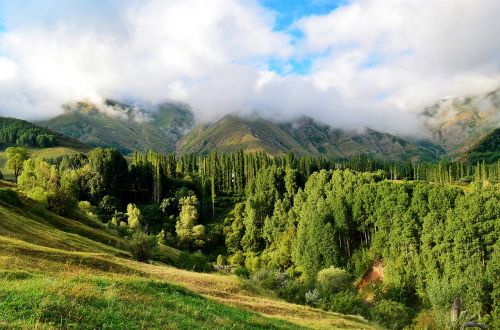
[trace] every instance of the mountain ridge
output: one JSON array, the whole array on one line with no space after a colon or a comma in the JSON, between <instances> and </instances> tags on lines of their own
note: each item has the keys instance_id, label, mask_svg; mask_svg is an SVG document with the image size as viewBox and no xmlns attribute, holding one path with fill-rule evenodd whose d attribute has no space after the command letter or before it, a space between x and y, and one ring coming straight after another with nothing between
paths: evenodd
<instances>
[{"instance_id":1,"label":"mountain ridge","mask_svg":"<svg viewBox=\"0 0 500 330\"><path fill-rule=\"evenodd\" d=\"M183 135L185 130L191 127L194 123L194 117L187 107L174 103L164 103L157 106L154 110L149 112L139 108L127 105L111 100L106 100L102 106L82 101L64 105L64 113L58 116L42 122L39 124L84 142L94 147L112 147L127 155L135 151L146 151L150 149L165 153L174 151L176 141Z\"/></svg>"},{"instance_id":2,"label":"mountain ridge","mask_svg":"<svg viewBox=\"0 0 500 330\"><path fill-rule=\"evenodd\" d=\"M286 121L276 121L258 117L249 118L235 114L230 114L211 122L197 122L188 104L169 102L145 109L111 100L105 100L102 106L82 101L64 105L65 112L61 115L43 122L44 126L93 146L112 147L125 154L129 154L135 151L143 152L152 150L164 153L176 152L181 154L190 153L206 153L213 149L230 152L242 149L249 152L262 151L272 154L292 153L307 156L325 156L339 158L348 158L363 154L385 159L434 161L442 159L463 160L465 155L470 153L474 147L495 129L500 127L500 88L488 93L444 99L424 109L420 117L424 124L424 129L421 136L408 136L383 132L368 128L361 130L336 128L306 116Z\"/></svg>"}]
</instances>

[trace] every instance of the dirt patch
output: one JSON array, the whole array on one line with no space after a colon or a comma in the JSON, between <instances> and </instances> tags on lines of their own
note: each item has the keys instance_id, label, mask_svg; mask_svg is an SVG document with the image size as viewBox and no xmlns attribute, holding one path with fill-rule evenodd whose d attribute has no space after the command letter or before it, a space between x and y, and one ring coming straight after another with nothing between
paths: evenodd
<instances>
[{"instance_id":1,"label":"dirt patch","mask_svg":"<svg viewBox=\"0 0 500 330\"><path fill-rule=\"evenodd\" d=\"M374 287L378 284L383 283L384 277L384 268L383 264L381 260L377 260L368 270L363 276L360 282L357 284L356 288L358 292L369 291L369 289ZM368 294L365 298L369 302L372 298L372 294Z\"/></svg>"}]
</instances>

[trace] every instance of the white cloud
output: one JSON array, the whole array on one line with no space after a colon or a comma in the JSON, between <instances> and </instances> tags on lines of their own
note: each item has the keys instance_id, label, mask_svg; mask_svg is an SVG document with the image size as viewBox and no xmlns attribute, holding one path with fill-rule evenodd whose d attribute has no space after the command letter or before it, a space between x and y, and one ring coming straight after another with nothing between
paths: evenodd
<instances>
[{"instance_id":1,"label":"white cloud","mask_svg":"<svg viewBox=\"0 0 500 330\"><path fill-rule=\"evenodd\" d=\"M394 0L358 0L327 15L308 17L294 24L306 34L300 49L304 52L328 53L314 62L312 77L316 85L322 88L334 87L340 91L348 104L385 98L387 108L395 107L394 111L401 110L417 110L446 95L461 95L465 93L474 93L496 88L500 85L500 40L496 35L500 28L500 21L497 17L500 10L500 2L495 0L483 0L479 1L457 0L424 1L416 0L400 1Z\"/></svg>"},{"instance_id":2,"label":"white cloud","mask_svg":"<svg viewBox=\"0 0 500 330\"><path fill-rule=\"evenodd\" d=\"M18 69L15 75L2 69L2 84L0 88L0 108L2 112L30 118L52 115L60 111L60 104L80 99L98 100L105 97L152 102L157 102L166 99L182 99L189 101L192 93L209 81L219 80L218 76L235 70L250 77L271 57L283 58L291 54L289 35L272 31L274 17L255 2L213 0L159 1L124 2L116 8L113 16L103 17L89 17L88 21L82 19L77 13L69 11L49 22L32 17L33 21L26 21L21 25L17 22L4 33L0 33L0 45L5 61L0 64L0 70L12 62ZM230 81L218 83L227 84L227 89L237 89L240 81L247 78L233 75ZM110 20L111 29L103 29L102 20ZM19 8L13 8L12 15L18 14ZM201 105L198 110L205 113L205 106ZM214 95L215 100L221 96Z\"/></svg>"},{"instance_id":3,"label":"white cloud","mask_svg":"<svg viewBox=\"0 0 500 330\"><path fill-rule=\"evenodd\" d=\"M408 132L414 125L414 112L442 97L486 91L500 86L500 40L496 34L500 29L500 21L496 17L500 9L500 2L495 0L442 0L438 1L354 0L326 15L306 17L294 23L293 28L303 31L304 39L294 40L291 34L273 31L275 13L261 6L257 1L197 0L99 1L95 0L66 2L33 0L24 5L8 2L4 9L6 32L0 32L0 113L27 118L39 118L53 115L61 111L60 104L81 99L99 101L106 97L152 104L167 99L190 102L200 120L212 119L234 111L250 113L256 110L266 116L283 118L308 114L337 126L368 127ZM273 73L267 66L271 59L286 63L289 58L312 58L311 72L305 75Z\"/></svg>"}]
</instances>

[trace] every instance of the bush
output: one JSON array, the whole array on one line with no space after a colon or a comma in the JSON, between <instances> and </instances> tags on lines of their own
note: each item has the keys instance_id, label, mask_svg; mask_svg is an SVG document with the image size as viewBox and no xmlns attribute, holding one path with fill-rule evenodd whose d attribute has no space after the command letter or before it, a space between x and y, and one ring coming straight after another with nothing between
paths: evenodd
<instances>
[{"instance_id":1,"label":"bush","mask_svg":"<svg viewBox=\"0 0 500 330\"><path fill-rule=\"evenodd\" d=\"M245 257L243 253L241 251L237 251L232 257L231 260L231 264L237 266L243 266L245 261Z\"/></svg>"},{"instance_id":2,"label":"bush","mask_svg":"<svg viewBox=\"0 0 500 330\"><path fill-rule=\"evenodd\" d=\"M317 289L312 289L314 290L310 290L305 293L305 300L308 305L316 306L319 300L319 294Z\"/></svg>"},{"instance_id":3,"label":"bush","mask_svg":"<svg viewBox=\"0 0 500 330\"><path fill-rule=\"evenodd\" d=\"M456 283L451 283L447 281L443 280L433 280L428 283L427 288L427 297L431 305L435 308L442 308L449 309L456 298L461 296L462 291L460 285Z\"/></svg>"},{"instance_id":4,"label":"bush","mask_svg":"<svg viewBox=\"0 0 500 330\"><path fill-rule=\"evenodd\" d=\"M299 283L297 280L292 277L287 277L282 283L279 288L279 295L286 300L296 303L302 304L305 303L305 298L306 292L311 288L308 285Z\"/></svg>"},{"instance_id":5,"label":"bush","mask_svg":"<svg viewBox=\"0 0 500 330\"><path fill-rule=\"evenodd\" d=\"M423 310L417 315L413 321L413 329L420 330L435 329L439 329L444 327L440 327L439 322L438 323L437 319L444 315L438 315L437 311L435 310ZM445 311L448 312L445 314L449 314L449 311ZM449 317L445 317L446 320Z\"/></svg>"},{"instance_id":6,"label":"bush","mask_svg":"<svg viewBox=\"0 0 500 330\"><path fill-rule=\"evenodd\" d=\"M200 252L191 253L181 252L178 260L175 266L180 267L178 268L186 269L199 272L207 272L212 270L212 265L208 261L207 257Z\"/></svg>"},{"instance_id":7,"label":"bush","mask_svg":"<svg viewBox=\"0 0 500 330\"><path fill-rule=\"evenodd\" d=\"M237 266L234 271L234 274L241 278L249 279L248 278L250 277L250 271L246 268L241 266Z\"/></svg>"},{"instance_id":8,"label":"bush","mask_svg":"<svg viewBox=\"0 0 500 330\"><path fill-rule=\"evenodd\" d=\"M278 283L277 278L275 275L275 271L271 270L263 269L251 276L250 280L260 287L270 290L274 290L278 288Z\"/></svg>"},{"instance_id":9,"label":"bush","mask_svg":"<svg viewBox=\"0 0 500 330\"><path fill-rule=\"evenodd\" d=\"M227 259L226 257L222 255L218 255L216 262L216 265L227 265Z\"/></svg>"},{"instance_id":10,"label":"bush","mask_svg":"<svg viewBox=\"0 0 500 330\"><path fill-rule=\"evenodd\" d=\"M382 326L386 327L390 329L402 329L408 325L412 322L412 313L411 309L400 303L394 301L388 300L381 300L374 305L371 310L371 319L375 322Z\"/></svg>"},{"instance_id":11,"label":"bush","mask_svg":"<svg viewBox=\"0 0 500 330\"><path fill-rule=\"evenodd\" d=\"M339 268L331 267L322 270L318 272L316 280L316 286L320 294L320 297L328 299L332 295L339 292L347 290L353 289L351 277L347 272Z\"/></svg>"},{"instance_id":12,"label":"bush","mask_svg":"<svg viewBox=\"0 0 500 330\"><path fill-rule=\"evenodd\" d=\"M365 316L368 315L368 307L360 296L356 293L352 291L342 291L332 296L327 303L327 306L324 306L325 308L335 312L346 314L352 314L361 315Z\"/></svg>"},{"instance_id":13,"label":"bush","mask_svg":"<svg viewBox=\"0 0 500 330\"><path fill-rule=\"evenodd\" d=\"M150 259L153 254L154 250L156 246L156 241L155 237L150 236L141 231L136 231L132 236L130 242L130 251L135 259L142 262L146 262Z\"/></svg>"}]
</instances>

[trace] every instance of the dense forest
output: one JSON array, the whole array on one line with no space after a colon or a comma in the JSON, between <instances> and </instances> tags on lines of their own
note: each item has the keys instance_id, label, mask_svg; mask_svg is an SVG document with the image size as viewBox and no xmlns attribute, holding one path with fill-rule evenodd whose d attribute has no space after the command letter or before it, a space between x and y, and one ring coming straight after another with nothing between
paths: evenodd
<instances>
[{"instance_id":1,"label":"dense forest","mask_svg":"<svg viewBox=\"0 0 500 330\"><path fill-rule=\"evenodd\" d=\"M29 147L37 147L42 148L54 146L56 143L56 137L54 133L47 129L42 128L27 121L11 118L0 117L0 147L2 143L6 145L19 145Z\"/></svg>"},{"instance_id":2,"label":"dense forest","mask_svg":"<svg viewBox=\"0 0 500 330\"><path fill-rule=\"evenodd\" d=\"M42 160L23 157L23 167L17 180L19 189L29 197L62 214L68 214L80 210L97 217L125 237L130 237L136 259L147 261L155 244L165 244L198 254L216 265L215 269L222 272L233 272L258 286L271 290L285 299L343 313L360 314L388 328L402 328L411 324L419 328L441 328L450 325L450 307L459 300L465 311L454 322L473 320L500 327L500 263L500 247L498 242L500 213L500 163L422 163L381 161L362 156L347 160L331 160L323 158L286 156L274 157L261 153L249 154L242 151L230 154L218 154L214 151L207 156L148 153L125 158L115 150L98 148L87 153ZM365 276L379 266L383 268L383 280L364 283Z\"/></svg>"}]
</instances>

